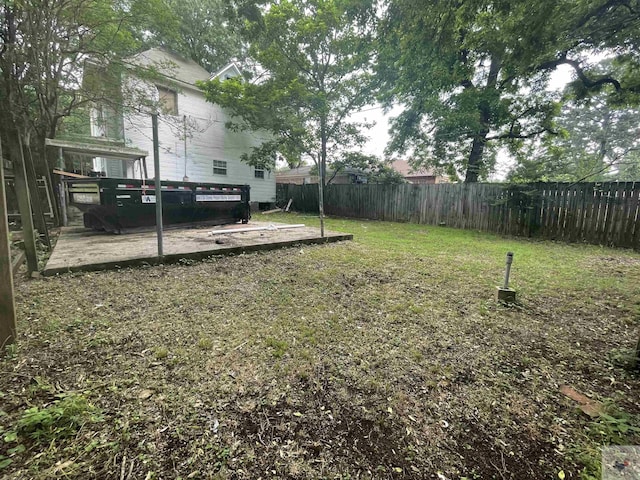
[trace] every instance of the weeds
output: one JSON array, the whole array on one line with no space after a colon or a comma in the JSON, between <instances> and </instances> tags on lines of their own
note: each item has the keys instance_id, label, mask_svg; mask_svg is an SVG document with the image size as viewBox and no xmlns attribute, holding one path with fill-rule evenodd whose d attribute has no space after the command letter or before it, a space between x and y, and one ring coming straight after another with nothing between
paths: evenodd
<instances>
[{"instance_id":1,"label":"weeds","mask_svg":"<svg viewBox=\"0 0 640 480\"><path fill-rule=\"evenodd\" d=\"M272 337L268 337L265 342L268 347L271 347L272 351L272 355L276 358L282 358L288 350L289 346L287 342L283 340L278 340Z\"/></svg>"},{"instance_id":2,"label":"weeds","mask_svg":"<svg viewBox=\"0 0 640 480\"><path fill-rule=\"evenodd\" d=\"M74 435L84 424L98 422L103 420L98 410L92 406L84 396L76 394L62 395L50 405L44 408L34 407L26 409L16 424L15 432L18 437L31 439L36 442L49 442L55 439L66 438Z\"/></svg>"},{"instance_id":3,"label":"weeds","mask_svg":"<svg viewBox=\"0 0 640 480\"><path fill-rule=\"evenodd\" d=\"M197 343L198 348L202 350L211 350L213 347L213 341L208 337L200 337Z\"/></svg>"},{"instance_id":4,"label":"weeds","mask_svg":"<svg viewBox=\"0 0 640 480\"><path fill-rule=\"evenodd\" d=\"M165 359L167 358L169 354L169 350L165 347L157 347L154 351L154 355L156 359L160 360Z\"/></svg>"},{"instance_id":5,"label":"weeds","mask_svg":"<svg viewBox=\"0 0 640 480\"><path fill-rule=\"evenodd\" d=\"M600 414L597 420L591 423L589 427L589 435L600 443L610 445L610 444L619 445L627 444L630 437L640 435L640 428L636 425L640 425L637 418L625 412L611 402L605 405L604 412Z\"/></svg>"},{"instance_id":6,"label":"weeds","mask_svg":"<svg viewBox=\"0 0 640 480\"><path fill-rule=\"evenodd\" d=\"M90 404L84 396L79 394L61 394L51 404L45 407L32 407L24 410L13 427L2 435L6 450L6 455L0 455L0 469L8 467L13 461L13 457L26 451L27 446L46 446L75 436L79 430L88 424L102 422L103 418L100 410Z\"/></svg>"}]
</instances>

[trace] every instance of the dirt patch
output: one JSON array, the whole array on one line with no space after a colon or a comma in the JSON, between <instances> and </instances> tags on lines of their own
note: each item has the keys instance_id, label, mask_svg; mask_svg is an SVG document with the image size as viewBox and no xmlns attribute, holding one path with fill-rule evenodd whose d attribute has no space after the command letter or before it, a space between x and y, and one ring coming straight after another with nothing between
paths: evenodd
<instances>
[{"instance_id":1,"label":"dirt patch","mask_svg":"<svg viewBox=\"0 0 640 480\"><path fill-rule=\"evenodd\" d=\"M372 475L376 472L382 477L409 471L411 466L407 458L409 440L404 436L405 430L403 426L391 419L389 415L378 414L375 406L366 407L340 403L326 395L321 398L305 394L303 398L299 398L295 407L281 400L275 404L260 405L250 412L238 412L237 432L255 446L257 458L272 459L273 463L256 462L255 475L273 469L294 478L298 477L295 471L287 471L278 459L288 456L307 466L326 464L332 465L339 470L351 471L356 476L364 474ZM314 470L313 466L307 473Z\"/></svg>"},{"instance_id":2,"label":"dirt patch","mask_svg":"<svg viewBox=\"0 0 640 480\"><path fill-rule=\"evenodd\" d=\"M497 442L489 430L483 429L482 425L474 424L463 425L465 435L460 442L456 442L456 452L461 458L460 468L462 475L471 478L487 478L515 479L556 478L558 472L557 465L562 465L566 460L556 452L553 444L515 431L510 439L509 449Z\"/></svg>"}]
</instances>

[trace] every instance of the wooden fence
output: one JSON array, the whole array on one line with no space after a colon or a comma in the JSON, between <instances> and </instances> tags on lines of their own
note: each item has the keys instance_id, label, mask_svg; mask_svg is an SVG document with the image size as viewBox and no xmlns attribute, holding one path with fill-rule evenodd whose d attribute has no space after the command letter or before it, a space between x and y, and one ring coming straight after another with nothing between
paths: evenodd
<instances>
[{"instance_id":1,"label":"wooden fence","mask_svg":"<svg viewBox=\"0 0 640 480\"><path fill-rule=\"evenodd\" d=\"M584 183L489 184L379 185L330 185L325 188L325 212L330 215L390 221L440 225L520 236L538 237L573 242L583 242L602 245L640 249L640 182L622 182ZM318 185L301 185L277 184L277 196L281 204L293 198L293 209L302 212L318 212Z\"/></svg>"}]
</instances>

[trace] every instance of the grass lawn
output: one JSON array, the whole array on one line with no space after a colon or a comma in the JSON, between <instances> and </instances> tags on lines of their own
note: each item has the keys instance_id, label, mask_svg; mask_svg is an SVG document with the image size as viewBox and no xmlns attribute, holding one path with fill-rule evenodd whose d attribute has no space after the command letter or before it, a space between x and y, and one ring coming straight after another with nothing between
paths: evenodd
<instances>
[{"instance_id":1,"label":"grass lawn","mask_svg":"<svg viewBox=\"0 0 640 480\"><path fill-rule=\"evenodd\" d=\"M518 239L433 226L329 219L328 229L353 233L355 241L207 260L202 262L75 275L17 283L20 342L0 364L0 425L4 432L0 447L0 474L10 478L155 479L184 478L268 479L273 478L354 479L358 478L517 479L598 478L600 444L640 442L640 376L623 367L640 334L640 255L627 251ZM520 304L509 308L495 303L495 287L502 279L505 253L515 251L512 279ZM602 402L607 415L592 419L580 410L577 403L558 392L563 384ZM316 217L277 214L271 220L317 225Z\"/></svg>"}]
</instances>

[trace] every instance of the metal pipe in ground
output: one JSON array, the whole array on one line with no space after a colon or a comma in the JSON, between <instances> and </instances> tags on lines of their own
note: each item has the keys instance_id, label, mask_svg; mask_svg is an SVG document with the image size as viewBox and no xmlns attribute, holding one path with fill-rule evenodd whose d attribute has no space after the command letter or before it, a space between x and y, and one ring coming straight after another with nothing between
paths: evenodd
<instances>
[{"instance_id":1,"label":"metal pipe in ground","mask_svg":"<svg viewBox=\"0 0 640 480\"><path fill-rule=\"evenodd\" d=\"M516 302L516 291L509 287L509 280L511 267L513 260L513 256L514 256L512 252L508 252L506 258L505 274L504 278L504 282L503 286L497 288L497 297L498 301L509 304Z\"/></svg>"},{"instance_id":2,"label":"metal pipe in ground","mask_svg":"<svg viewBox=\"0 0 640 480\"><path fill-rule=\"evenodd\" d=\"M513 254L512 252L508 252L506 256L506 264L504 282L504 289L508 289L509 287L509 283L510 271L513 260Z\"/></svg>"}]
</instances>

